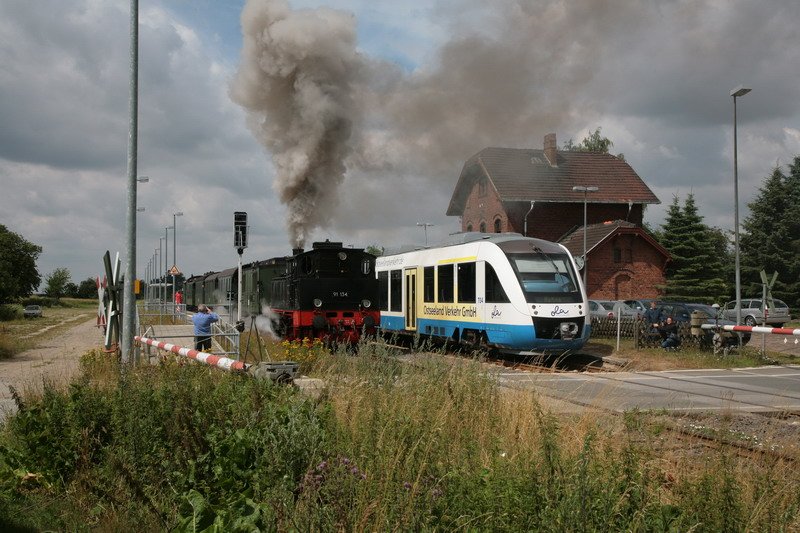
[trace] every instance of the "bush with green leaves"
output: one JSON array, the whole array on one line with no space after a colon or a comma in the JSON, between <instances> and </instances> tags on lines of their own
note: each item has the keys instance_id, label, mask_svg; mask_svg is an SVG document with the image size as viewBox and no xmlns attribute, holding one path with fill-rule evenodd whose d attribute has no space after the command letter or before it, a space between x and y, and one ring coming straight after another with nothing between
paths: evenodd
<instances>
[{"instance_id":1,"label":"bush with green leaves","mask_svg":"<svg viewBox=\"0 0 800 533\"><path fill-rule=\"evenodd\" d=\"M358 355L339 353L317 364L326 386L318 395L197 365L166 364L138 369L121 368L99 351L84 357L81 376L64 392L48 385L40 397L18 398L19 413L9 418L0 437L0 518L0 528L213 531L295 530L370 530L613 531L622 530L695 531L778 530L798 528L800 475L779 461L744 462L722 452L702 458L688 455L688 462L662 457L663 426L651 425L643 412L615 418L557 416L543 409L535 394L501 388L478 362L437 356L401 363L385 345L363 346Z\"/></svg>"}]
</instances>

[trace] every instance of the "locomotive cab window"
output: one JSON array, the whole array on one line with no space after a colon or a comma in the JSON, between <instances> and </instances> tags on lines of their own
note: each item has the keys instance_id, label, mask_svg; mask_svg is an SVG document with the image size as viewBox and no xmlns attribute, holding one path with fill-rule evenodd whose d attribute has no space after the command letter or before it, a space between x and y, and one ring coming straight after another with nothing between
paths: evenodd
<instances>
[{"instance_id":1,"label":"locomotive cab window","mask_svg":"<svg viewBox=\"0 0 800 533\"><path fill-rule=\"evenodd\" d=\"M476 263L472 262L470 263L462 263L458 264L458 277L458 301L464 303L476 303Z\"/></svg>"},{"instance_id":2,"label":"locomotive cab window","mask_svg":"<svg viewBox=\"0 0 800 533\"><path fill-rule=\"evenodd\" d=\"M433 265L428 267L424 267L424 281L423 285L424 301L432 304L435 300L435 273Z\"/></svg>"},{"instance_id":3,"label":"locomotive cab window","mask_svg":"<svg viewBox=\"0 0 800 533\"><path fill-rule=\"evenodd\" d=\"M454 265L451 264L447 265L438 265L438 302L451 303L454 301Z\"/></svg>"}]
</instances>

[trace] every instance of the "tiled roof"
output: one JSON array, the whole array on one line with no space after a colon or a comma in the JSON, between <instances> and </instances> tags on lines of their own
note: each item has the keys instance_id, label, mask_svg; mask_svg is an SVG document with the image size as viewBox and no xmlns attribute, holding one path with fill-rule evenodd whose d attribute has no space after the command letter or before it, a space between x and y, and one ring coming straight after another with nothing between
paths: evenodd
<instances>
[{"instance_id":1,"label":"tiled roof","mask_svg":"<svg viewBox=\"0 0 800 533\"><path fill-rule=\"evenodd\" d=\"M586 227L586 244L587 256L598 245L616 233L635 233L645 238L666 257L670 257L669 252L664 248L640 227L632 223L620 220L616 220L597 224L591 224ZM579 226L577 229L560 239L559 243L565 246L570 252L575 257L583 255L583 236L584 230L583 226Z\"/></svg>"},{"instance_id":2,"label":"tiled roof","mask_svg":"<svg viewBox=\"0 0 800 533\"><path fill-rule=\"evenodd\" d=\"M616 203L655 204L661 202L630 166L627 162L609 154L557 151L557 166L550 165L542 149L489 148L481 151L469 159L465 164L447 211L447 215L461 215L468 195L476 179L487 176L503 201L572 202L583 202L585 194L571 190L575 186L597 186L599 191L587 194L588 203Z\"/></svg>"}]
</instances>

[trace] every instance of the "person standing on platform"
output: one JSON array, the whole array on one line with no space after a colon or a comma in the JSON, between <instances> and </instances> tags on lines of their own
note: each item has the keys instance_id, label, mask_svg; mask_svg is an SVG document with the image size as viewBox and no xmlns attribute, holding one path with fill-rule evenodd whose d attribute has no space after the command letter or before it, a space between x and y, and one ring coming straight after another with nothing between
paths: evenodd
<instances>
[{"instance_id":1,"label":"person standing on platform","mask_svg":"<svg viewBox=\"0 0 800 533\"><path fill-rule=\"evenodd\" d=\"M211 349L211 324L218 321L220 317L205 305L198 306L198 312L193 315L192 320L194 325L195 349L199 351L207 351Z\"/></svg>"}]
</instances>

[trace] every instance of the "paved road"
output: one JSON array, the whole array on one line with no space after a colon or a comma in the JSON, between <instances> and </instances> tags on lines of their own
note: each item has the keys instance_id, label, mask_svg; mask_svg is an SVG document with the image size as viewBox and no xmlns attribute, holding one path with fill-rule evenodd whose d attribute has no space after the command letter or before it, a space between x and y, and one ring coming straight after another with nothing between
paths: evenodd
<instances>
[{"instance_id":1,"label":"paved road","mask_svg":"<svg viewBox=\"0 0 800 533\"><path fill-rule=\"evenodd\" d=\"M512 388L534 390L546 396L580 406L592 406L617 412L622 412L634 409L661 409L678 412L707 411L786 412L800 412L800 365L781 367L764 367L724 370L717 369L652 372L582 373L533 374L501 369L497 374L501 384Z\"/></svg>"}]
</instances>

